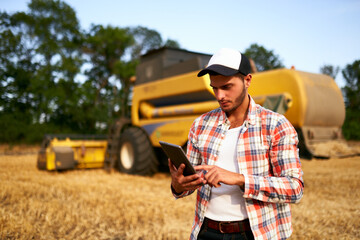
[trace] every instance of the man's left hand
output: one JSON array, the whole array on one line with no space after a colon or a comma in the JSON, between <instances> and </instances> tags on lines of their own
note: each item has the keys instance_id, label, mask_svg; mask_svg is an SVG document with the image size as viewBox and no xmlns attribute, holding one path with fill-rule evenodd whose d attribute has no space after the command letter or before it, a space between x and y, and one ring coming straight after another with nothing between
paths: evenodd
<instances>
[{"instance_id":1,"label":"man's left hand","mask_svg":"<svg viewBox=\"0 0 360 240\"><path fill-rule=\"evenodd\" d=\"M203 170L208 171L205 175L205 177L206 183L213 187L220 187L222 182L223 183L229 185L239 185L242 190L244 187L244 176L241 174L229 171L214 165L200 165L194 167L196 171Z\"/></svg>"}]
</instances>

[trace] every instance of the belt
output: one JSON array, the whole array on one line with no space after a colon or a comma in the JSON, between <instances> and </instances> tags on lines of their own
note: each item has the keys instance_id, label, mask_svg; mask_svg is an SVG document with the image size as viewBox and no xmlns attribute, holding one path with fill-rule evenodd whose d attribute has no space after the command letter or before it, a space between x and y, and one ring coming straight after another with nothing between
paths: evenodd
<instances>
[{"instance_id":1,"label":"belt","mask_svg":"<svg viewBox=\"0 0 360 240\"><path fill-rule=\"evenodd\" d=\"M205 218L204 222L208 227L221 232L222 233L235 233L240 232L251 231L249 220L247 219L240 221L233 221L229 222L223 221L217 221L206 218Z\"/></svg>"}]
</instances>

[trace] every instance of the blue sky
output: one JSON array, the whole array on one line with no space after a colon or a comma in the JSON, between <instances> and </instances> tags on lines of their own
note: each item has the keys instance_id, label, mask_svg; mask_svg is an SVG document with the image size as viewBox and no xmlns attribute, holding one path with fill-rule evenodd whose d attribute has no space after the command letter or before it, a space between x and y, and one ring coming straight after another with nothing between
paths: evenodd
<instances>
[{"instance_id":1,"label":"blue sky","mask_svg":"<svg viewBox=\"0 0 360 240\"><path fill-rule=\"evenodd\" d=\"M270 1L262 0L249 1L237 0L208 1L198 0L167 1L163 0L133 0L129 1L117 0L64 0L68 4L74 8L83 29L89 29L91 23L124 27L128 27L141 25L159 32L165 40L169 38L178 41L182 48L192 51L211 54L223 47L236 48L242 52L253 43L257 43L278 54L287 69L294 65L297 70L318 73L321 66L329 64L341 67L360 59L360 0L274 0ZM9 12L26 11L29 0L0 0L0 10ZM344 85L340 72L336 80L339 86Z\"/></svg>"}]
</instances>

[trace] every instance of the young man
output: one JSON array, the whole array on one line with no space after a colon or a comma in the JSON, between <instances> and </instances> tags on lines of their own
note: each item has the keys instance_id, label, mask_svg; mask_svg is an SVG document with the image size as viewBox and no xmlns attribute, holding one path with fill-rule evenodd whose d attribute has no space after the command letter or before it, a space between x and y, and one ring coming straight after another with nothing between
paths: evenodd
<instances>
[{"instance_id":1,"label":"young man","mask_svg":"<svg viewBox=\"0 0 360 240\"><path fill-rule=\"evenodd\" d=\"M237 50L229 49L220 49L210 60L207 67L198 73L199 78L206 74L210 74L210 84L221 107L200 116L195 120L190 130L187 151L187 155L189 159L199 173L187 177L183 176L184 164L177 169L169 161L169 165L172 179L171 186L174 196L180 198L188 195L198 189L194 223L190 239L251 239L286 239L292 234L290 203L298 203L302 197L303 189L302 173L297 146L298 141L296 131L288 120L283 116L257 105L248 93L252 78L249 60Z\"/></svg>"}]
</instances>

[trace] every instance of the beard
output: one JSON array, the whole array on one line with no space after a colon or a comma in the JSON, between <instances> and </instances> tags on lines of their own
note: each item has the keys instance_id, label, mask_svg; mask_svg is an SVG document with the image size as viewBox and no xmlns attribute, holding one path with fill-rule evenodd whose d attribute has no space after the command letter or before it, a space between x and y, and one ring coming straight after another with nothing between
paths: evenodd
<instances>
[{"instance_id":1,"label":"beard","mask_svg":"<svg viewBox=\"0 0 360 240\"><path fill-rule=\"evenodd\" d=\"M235 111L238 107L242 105L247 94L247 93L245 86L240 94L233 102L229 101L218 101L222 110L228 115ZM223 102L230 103L232 103L232 105L228 107L223 107L221 103Z\"/></svg>"}]
</instances>

